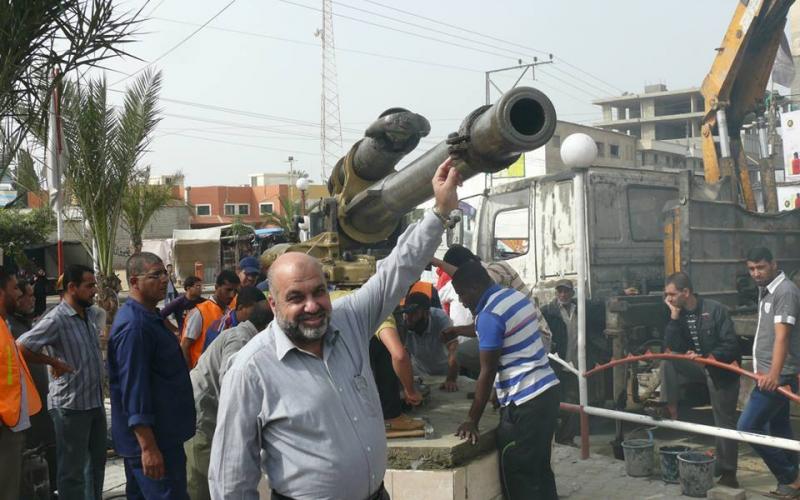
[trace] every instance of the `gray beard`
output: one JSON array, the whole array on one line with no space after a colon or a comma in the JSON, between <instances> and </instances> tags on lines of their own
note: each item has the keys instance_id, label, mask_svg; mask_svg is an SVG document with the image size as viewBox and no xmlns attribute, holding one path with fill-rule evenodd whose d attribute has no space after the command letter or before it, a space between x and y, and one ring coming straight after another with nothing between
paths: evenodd
<instances>
[{"instance_id":1,"label":"gray beard","mask_svg":"<svg viewBox=\"0 0 800 500\"><path fill-rule=\"evenodd\" d=\"M330 317L326 314L324 321L319 327L314 328L304 327L301 323L292 321L286 318L282 317L282 315L276 314L275 319L282 330L292 340L303 342L316 341L321 339L326 332L329 325Z\"/></svg>"}]
</instances>

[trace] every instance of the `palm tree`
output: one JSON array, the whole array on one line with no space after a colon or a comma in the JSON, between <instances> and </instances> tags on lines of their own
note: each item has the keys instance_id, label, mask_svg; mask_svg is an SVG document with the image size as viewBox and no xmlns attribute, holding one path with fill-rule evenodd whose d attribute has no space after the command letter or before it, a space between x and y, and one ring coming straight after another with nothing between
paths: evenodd
<instances>
[{"instance_id":1,"label":"palm tree","mask_svg":"<svg viewBox=\"0 0 800 500\"><path fill-rule=\"evenodd\" d=\"M124 195L122 203L122 221L125 225L130 235L131 253L142 252L142 235L146 226L155 213L172 199L173 183L155 185L149 184L150 171L149 167L135 173Z\"/></svg>"},{"instance_id":2,"label":"palm tree","mask_svg":"<svg viewBox=\"0 0 800 500\"><path fill-rule=\"evenodd\" d=\"M92 80L85 85L72 83L65 86L63 109L64 135L70 155L64 173L68 191L81 210L91 232L91 241L84 242L88 249L96 249L96 265L99 272L99 303L108 313L108 320L112 320L118 306L117 293L120 288L120 281L113 271L114 246L118 224L122 214L123 199L132 181L138 173L137 165L151 141L151 135L158 122L157 98L161 87L161 74L145 71L126 91L122 110L118 112L107 102L106 79Z\"/></svg>"},{"instance_id":3,"label":"palm tree","mask_svg":"<svg viewBox=\"0 0 800 500\"><path fill-rule=\"evenodd\" d=\"M0 128L0 176L4 173L15 158L31 127L46 118L49 95L64 76L72 71L98 65L108 58L129 54L122 50L126 43L133 41L134 31L140 21L141 9L120 14L114 4L115 0L7 0L0 2L0 114L3 118ZM54 78L53 73L57 68L61 72Z\"/></svg>"}]
</instances>

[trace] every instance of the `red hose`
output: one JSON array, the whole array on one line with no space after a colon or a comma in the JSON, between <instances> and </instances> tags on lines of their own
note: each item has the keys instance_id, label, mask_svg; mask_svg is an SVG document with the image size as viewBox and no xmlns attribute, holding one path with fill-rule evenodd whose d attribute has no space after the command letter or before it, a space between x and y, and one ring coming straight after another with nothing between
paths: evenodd
<instances>
[{"instance_id":1,"label":"red hose","mask_svg":"<svg viewBox=\"0 0 800 500\"><path fill-rule=\"evenodd\" d=\"M642 355L629 355L624 358L612 360L606 364L598 365L585 373L586 377L615 366L635 362L654 359L671 360L683 360L692 361L701 364L715 367L730 371L757 381L759 377L754 373L740 367L737 362L726 363L716 360L713 356L703 357L668 352L664 353L652 353L648 351ZM800 395L793 393L788 386L782 386L777 388L777 392L797 403L800 403Z\"/></svg>"}]
</instances>

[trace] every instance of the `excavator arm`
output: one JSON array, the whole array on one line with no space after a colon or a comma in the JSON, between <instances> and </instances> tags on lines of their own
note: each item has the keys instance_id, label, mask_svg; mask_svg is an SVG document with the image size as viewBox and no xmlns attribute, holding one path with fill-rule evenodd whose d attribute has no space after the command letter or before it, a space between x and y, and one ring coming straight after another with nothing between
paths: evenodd
<instances>
[{"instance_id":1,"label":"excavator arm","mask_svg":"<svg viewBox=\"0 0 800 500\"><path fill-rule=\"evenodd\" d=\"M793 0L740 0L709 72L702 85L701 90L705 103L705 115L701 131L704 168L706 182L715 183L724 177L730 177L734 200L738 198L738 184L747 210L755 211L756 205L747 168L747 162L740 138L740 129L746 117L757 110L762 102L767 84L785 26L787 14ZM719 145L715 141L715 135L719 137Z\"/></svg>"}]
</instances>

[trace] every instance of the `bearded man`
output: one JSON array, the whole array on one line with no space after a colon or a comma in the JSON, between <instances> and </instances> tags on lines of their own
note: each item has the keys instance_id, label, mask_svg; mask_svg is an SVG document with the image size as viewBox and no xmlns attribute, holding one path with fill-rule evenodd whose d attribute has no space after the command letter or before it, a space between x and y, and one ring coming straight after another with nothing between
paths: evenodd
<instances>
[{"instance_id":1,"label":"bearded man","mask_svg":"<svg viewBox=\"0 0 800 500\"><path fill-rule=\"evenodd\" d=\"M216 431L213 439L209 475L211 498L257 499L262 466L273 489L271 499L369 500L390 498L383 485L387 457L383 413L370 365L369 342L381 322L389 315L433 255L444 232L445 216L457 207L457 192L460 176L447 159L438 169L432 181L436 202L434 210L400 236L392 253L379 264L376 274L357 291L332 303L320 262L305 254L292 252L280 256L269 269L270 303L276 317L264 333L247 344L235 357L222 382Z\"/></svg>"}]
</instances>

